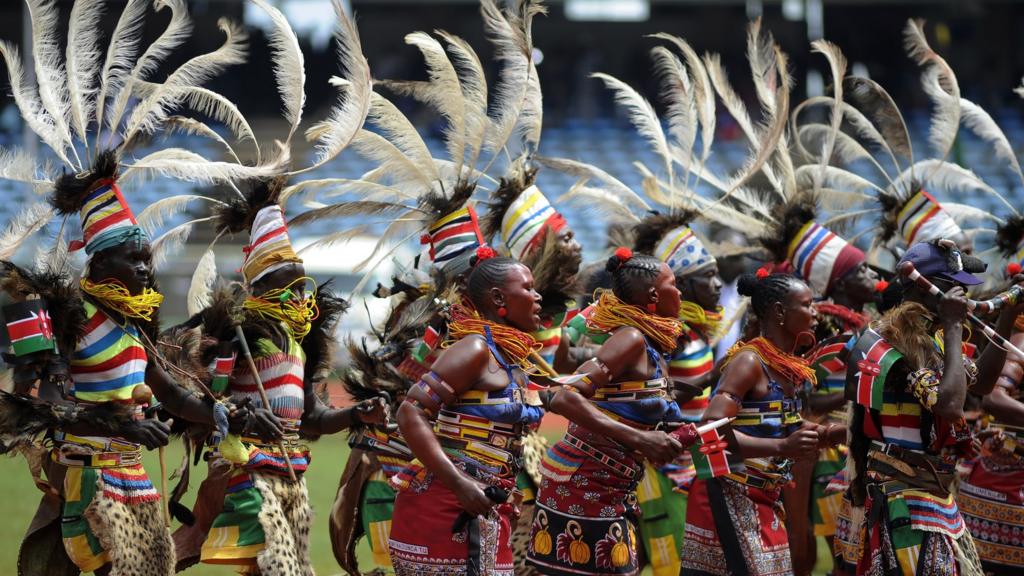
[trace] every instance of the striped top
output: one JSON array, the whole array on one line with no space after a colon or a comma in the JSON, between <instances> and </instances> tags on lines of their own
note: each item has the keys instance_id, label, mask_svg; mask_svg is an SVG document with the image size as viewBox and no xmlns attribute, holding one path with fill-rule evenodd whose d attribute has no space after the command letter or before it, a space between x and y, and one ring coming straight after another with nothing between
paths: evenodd
<instances>
[{"instance_id":1,"label":"striped top","mask_svg":"<svg viewBox=\"0 0 1024 576\"><path fill-rule=\"evenodd\" d=\"M260 339L255 342L253 348L253 356L273 412L278 418L295 423L286 423L287 427L297 427L304 411L304 372L305 354L298 342L289 335L287 351L283 351L268 339ZM239 399L249 399L254 407L262 407L257 385L251 374L248 362L237 362L230 384L232 396Z\"/></svg>"},{"instance_id":2,"label":"striped top","mask_svg":"<svg viewBox=\"0 0 1024 576\"><path fill-rule=\"evenodd\" d=\"M93 303L85 300L84 305L87 318L84 334L71 358L70 367L73 382L72 393L77 400L90 402L130 401L134 386L144 383L147 364L147 355L139 340L139 330L130 323L123 327L115 322Z\"/></svg>"},{"instance_id":3,"label":"striped top","mask_svg":"<svg viewBox=\"0 0 1024 576\"><path fill-rule=\"evenodd\" d=\"M714 369L713 350L707 341L698 333L687 326L685 336L687 343L676 350L671 357L669 364L669 376L672 381L687 384L694 384ZM684 422L699 422L710 401L710 385L699 395L680 406Z\"/></svg>"}]
</instances>

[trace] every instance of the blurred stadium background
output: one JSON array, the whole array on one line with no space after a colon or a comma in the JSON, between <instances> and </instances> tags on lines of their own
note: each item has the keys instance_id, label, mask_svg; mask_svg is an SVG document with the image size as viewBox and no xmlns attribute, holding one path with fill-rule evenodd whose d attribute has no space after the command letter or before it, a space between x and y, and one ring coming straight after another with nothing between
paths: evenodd
<instances>
[{"instance_id":1,"label":"blurred stadium background","mask_svg":"<svg viewBox=\"0 0 1024 576\"><path fill-rule=\"evenodd\" d=\"M654 156L613 105L608 91L588 75L600 71L619 77L656 102L657 91L648 54L654 43L644 35L663 31L683 37L699 52L720 52L736 88L749 103L754 98L744 55L746 21L759 15L791 59L796 88L792 100L825 93L824 60L810 53L809 41L824 37L843 48L854 74L872 77L889 90L909 120L915 147L925 151L929 106L919 87L917 67L903 54L901 31L908 16L926 18L933 45L957 71L963 95L989 110L1015 145L1024 144L1024 103L1014 92L1024 72L1024 2L1016 0L548 0L549 14L534 21L534 41L545 106L541 155L575 158L596 164L639 191L640 177L633 162L655 166ZM418 52L403 43L405 33L442 28L469 40L487 66L490 50L482 32L476 0L345 0L346 7L355 13L365 53L376 78L422 79L424 66ZM250 61L207 85L235 102L249 119L262 144L284 134L266 41L264 13L241 0L190 0L190 9L197 30L190 42L169 59L169 67L216 48L223 39L215 24L221 16L244 22L250 30ZM322 118L336 95L326 80L337 72L333 51L333 18L329 0L270 0L284 11L301 36L306 60L306 119ZM38 498L19 460L0 462L1 516L9 520L0 524L0 574L13 573L18 542ZM318 573L337 574L326 536L326 520L346 446L339 439L320 442L314 453L316 476L309 477L319 521L313 545ZM186 250L170 260L160 272L163 291L169 295L162 318L169 323L184 320L184 294L197 259L212 237L199 227ZM340 291L350 291L361 275L351 269L373 245L372 238L307 254L307 269L320 281L333 276ZM953 157L1020 206L1024 196L1020 185L974 138L961 136ZM605 220L578 206L559 205L591 259L598 257L606 245ZM711 162L716 173L738 168L746 154L738 128L720 111L716 150ZM22 126L4 75L0 97L0 147L38 146ZM0 1L0 37L20 44L28 41L31 26L21 0ZM181 189L184 184L158 179L127 187L125 196L136 211L162 196ZM350 151L331 164L302 178L355 177L374 167ZM33 191L0 180L0 224L11 220L33 195ZM362 335L386 304L369 297L366 309L358 297L341 330ZM444 153L436 117L408 100L398 102L425 133L433 151ZM241 262L242 237L218 245L218 268L231 278ZM542 169L538 185L553 199L569 189L574 179ZM217 160L222 151L207 139L171 136L171 143ZM352 223L340 221L291 230L298 245ZM105 28L112 29L125 0L109 0ZM147 20L147 35L158 36L168 16L158 13ZM959 199L999 213L991 199L980 194ZM373 268L377 280L385 282L393 267L389 260ZM416 253L412 246L397 255L398 262L408 262ZM189 574L227 574L226 570L200 568ZM297 162L313 151L301 147L293 152ZM59 0L66 18L72 0ZM19 256L30 259L33 251L29 246ZM978 238L982 248L990 239Z\"/></svg>"}]
</instances>

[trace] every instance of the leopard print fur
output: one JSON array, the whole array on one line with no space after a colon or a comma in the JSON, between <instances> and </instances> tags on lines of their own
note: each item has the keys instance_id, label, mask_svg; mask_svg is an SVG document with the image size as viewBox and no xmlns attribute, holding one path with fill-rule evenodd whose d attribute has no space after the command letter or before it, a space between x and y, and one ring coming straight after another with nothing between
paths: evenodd
<instances>
[{"instance_id":1,"label":"leopard print fur","mask_svg":"<svg viewBox=\"0 0 1024 576\"><path fill-rule=\"evenodd\" d=\"M103 482L101 476L97 481L96 495L84 514L89 526L110 558L110 576L173 576L176 561L174 547L163 514L162 503L158 501L129 505L103 496Z\"/></svg>"},{"instance_id":2,"label":"leopard print fur","mask_svg":"<svg viewBox=\"0 0 1024 576\"><path fill-rule=\"evenodd\" d=\"M259 521L265 535L265 548L257 557L258 574L262 576L313 576L308 546L312 515L305 478L294 484L287 478L274 474L253 474L255 485L264 500L259 516Z\"/></svg>"}]
</instances>

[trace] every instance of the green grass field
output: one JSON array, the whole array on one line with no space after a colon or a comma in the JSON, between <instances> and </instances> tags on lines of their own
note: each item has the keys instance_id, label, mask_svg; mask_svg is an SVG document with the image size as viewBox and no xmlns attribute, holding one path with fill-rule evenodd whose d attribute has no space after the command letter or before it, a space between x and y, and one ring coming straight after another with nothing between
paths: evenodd
<instances>
[{"instance_id":1,"label":"green grass field","mask_svg":"<svg viewBox=\"0 0 1024 576\"><path fill-rule=\"evenodd\" d=\"M344 435L323 438L312 445L312 463L306 476L315 517L311 543L312 560L317 574L323 576L343 574L332 555L327 527L330 510L348 453L348 448ZM23 458L0 458L0 518L4 519L0 524L0 574L15 574L18 546L40 499L40 493L34 486ZM192 576L226 576L236 573L232 568L198 565L183 573ZM159 467L157 451L145 453L144 464L156 486L159 481ZM169 469L176 467L183 455L180 443L173 443L166 450L166 461ZM183 500L189 506L194 498L194 492L205 475L205 465L194 468L189 495ZM370 567L369 549L364 539L358 549L362 566ZM819 566L827 566L827 561L824 542L819 541Z\"/></svg>"}]
</instances>

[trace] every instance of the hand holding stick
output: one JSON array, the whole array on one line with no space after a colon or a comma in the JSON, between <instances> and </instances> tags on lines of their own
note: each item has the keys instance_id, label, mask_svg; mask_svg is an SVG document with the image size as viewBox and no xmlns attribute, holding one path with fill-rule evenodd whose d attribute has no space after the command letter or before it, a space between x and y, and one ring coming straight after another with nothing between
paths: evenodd
<instances>
[{"instance_id":1,"label":"hand holding stick","mask_svg":"<svg viewBox=\"0 0 1024 576\"><path fill-rule=\"evenodd\" d=\"M976 326L981 329L984 335L997 346L1005 350L1013 352L1024 357L1024 352L978 318L972 313L968 313L967 318ZM919 273L911 262L903 262L898 269L899 273L916 284L920 288L935 296L942 297L945 293ZM985 309L972 300L968 300L968 307L972 309Z\"/></svg>"},{"instance_id":2,"label":"hand holding stick","mask_svg":"<svg viewBox=\"0 0 1024 576\"><path fill-rule=\"evenodd\" d=\"M251 353L241 325L236 325L235 328L237 337L250 370L257 387L263 407L269 410L271 409L270 403L260 376ZM287 448L283 439L280 439L279 444L289 475L291 481L296 482L297 478L294 471Z\"/></svg>"}]
</instances>

